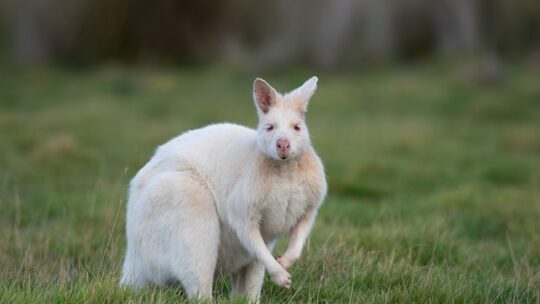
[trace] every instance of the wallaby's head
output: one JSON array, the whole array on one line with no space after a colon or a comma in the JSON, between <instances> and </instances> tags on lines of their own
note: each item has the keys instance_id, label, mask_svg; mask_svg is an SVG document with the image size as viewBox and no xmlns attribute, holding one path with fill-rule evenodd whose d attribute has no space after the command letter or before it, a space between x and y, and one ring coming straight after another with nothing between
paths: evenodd
<instances>
[{"instance_id":1,"label":"wallaby's head","mask_svg":"<svg viewBox=\"0 0 540 304\"><path fill-rule=\"evenodd\" d=\"M303 153L306 148L310 146L310 141L309 134L305 120L305 115L309 100L316 91L318 78L313 76L301 86L289 93L283 95L279 93L263 79L257 78L254 82L253 91L254 99L259 117L258 134L258 145L262 152L274 159L281 160L287 160L292 159Z\"/></svg>"}]
</instances>

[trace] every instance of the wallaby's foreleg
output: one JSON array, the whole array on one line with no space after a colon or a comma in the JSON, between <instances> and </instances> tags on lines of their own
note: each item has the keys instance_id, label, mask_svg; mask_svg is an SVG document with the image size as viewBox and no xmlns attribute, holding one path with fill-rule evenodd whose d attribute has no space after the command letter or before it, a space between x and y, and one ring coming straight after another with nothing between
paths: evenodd
<instances>
[{"instance_id":1,"label":"wallaby's foreleg","mask_svg":"<svg viewBox=\"0 0 540 304\"><path fill-rule=\"evenodd\" d=\"M249 215L244 214L244 218L237 218L231 222L236 224L233 228L236 232L239 239L243 246L263 265L270 274L272 279L275 284L281 287L290 288L291 282L291 275L278 263L265 243L261 234L259 226L259 219L250 219Z\"/></svg>"},{"instance_id":2,"label":"wallaby's foreleg","mask_svg":"<svg viewBox=\"0 0 540 304\"><path fill-rule=\"evenodd\" d=\"M280 265L287 269L291 267L300 257L304 245L314 224L317 213L317 210L309 210L299 221L292 229L287 249L283 255L277 259Z\"/></svg>"}]
</instances>

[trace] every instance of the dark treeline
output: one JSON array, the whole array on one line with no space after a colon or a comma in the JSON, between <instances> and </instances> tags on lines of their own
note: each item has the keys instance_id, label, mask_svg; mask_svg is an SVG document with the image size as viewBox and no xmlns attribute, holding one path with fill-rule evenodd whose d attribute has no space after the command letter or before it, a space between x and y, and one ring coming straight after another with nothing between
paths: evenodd
<instances>
[{"instance_id":1,"label":"dark treeline","mask_svg":"<svg viewBox=\"0 0 540 304\"><path fill-rule=\"evenodd\" d=\"M12 60L23 64L46 61L68 61L86 63L113 59L134 62L144 61L195 62L238 60L248 58L260 65L277 66L300 63L330 68L438 55L459 56L473 54L492 54L504 58L534 54L540 50L540 1L536 0L299 0L256 1L240 0L223 1L196 0L5 0L0 3L3 51Z\"/></svg>"}]
</instances>

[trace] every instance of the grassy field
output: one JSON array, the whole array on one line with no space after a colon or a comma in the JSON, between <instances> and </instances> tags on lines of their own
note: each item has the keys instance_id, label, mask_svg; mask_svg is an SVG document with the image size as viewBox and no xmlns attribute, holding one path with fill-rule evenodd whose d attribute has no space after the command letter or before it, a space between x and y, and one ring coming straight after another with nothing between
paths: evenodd
<instances>
[{"instance_id":1,"label":"grassy field","mask_svg":"<svg viewBox=\"0 0 540 304\"><path fill-rule=\"evenodd\" d=\"M319 90L312 101L308 118L313 140L327 168L330 192L301 261L292 268L293 285L290 290L278 289L267 279L263 292L263 303L540 303L540 73L517 67L509 69L505 82L496 86L479 86L460 69L432 65L403 69L376 71L360 75L320 75ZM124 217L127 182L152 154L157 145L186 130L213 122L228 121L255 126L256 116L251 97L252 74L222 69L129 69L109 67L85 71L53 69L0 72L0 303L83 303L140 302L175 303L186 299L180 286L133 291L117 287L125 245ZM295 71L284 76L274 75L266 78L280 90L292 89L312 74ZM220 301L228 302L228 281L216 282L215 295ZM285 242L280 243L275 253L282 252Z\"/></svg>"}]
</instances>

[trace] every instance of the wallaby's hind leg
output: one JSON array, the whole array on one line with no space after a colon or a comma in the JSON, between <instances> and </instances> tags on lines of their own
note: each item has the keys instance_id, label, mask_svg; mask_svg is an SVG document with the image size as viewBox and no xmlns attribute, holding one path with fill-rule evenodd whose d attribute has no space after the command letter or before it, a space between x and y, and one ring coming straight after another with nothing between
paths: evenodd
<instances>
[{"instance_id":1,"label":"wallaby's hind leg","mask_svg":"<svg viewBox=\"0 0 540 304\"><path fill-rule=\"evenodd\" d=\"M154 180L151 200L154 204L153 208L165 208L159 212L161 218L157 221L167 235L164 236L168 244L168 248L169 270L174 278L181 282L189 298L212 299L212 285L217 261L220 232L219 220L212 195L200 177L194 171L187 171L176 171L169 173L163 173Z\"/></svg>"},{"instance_id":2,"label":"wallaby's hind leg","mask_svg":"<svg viewBox=\"0 0 540 304\"><path fill-rule=\"evenodd\" d=\"M262 286L263 286L265 269L263 264L255 260L248 264L232 275L232 297L241 296L245 296L250 303L259 303ZM272 252L276 241L272 241L266 245L271 253Z\"/></svg>"},{"instance_id":3,"label":"wallaby's hind leg","mask_svg":"<svg viewBox=\"0 0 540 304\"><path fill-rule=\"evenodd\" d=\"M249 303L259 303L260 295L264 279L264 272L265 270L263 265L256 261L254 261L249 264L245 266L237 272L233 274L232 279L232 296L244 296L248 299Z\"/></svg>"}]
</instances>

